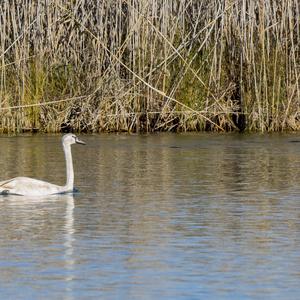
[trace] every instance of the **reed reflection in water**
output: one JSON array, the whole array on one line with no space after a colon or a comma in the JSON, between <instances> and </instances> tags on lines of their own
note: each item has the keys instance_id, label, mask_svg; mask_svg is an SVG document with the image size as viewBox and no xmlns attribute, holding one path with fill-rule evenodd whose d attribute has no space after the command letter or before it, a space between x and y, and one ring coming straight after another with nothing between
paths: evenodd
<instances>
[{"instance_id":1,"label":"reed reflection in water","mask_svg":"<svg viewBox=\"0 0 300 300\"><path fill-rule=\"evenodd\" d=\"M175 135L163 134L146 136L108 135L93 135L84 137L88 145L84 148L74 148L75 184L80 190L79 194L47 198L40 200L4 197L0 199L0 294L7 298L32 299L44 297L56 299L187 299L297 299L299 292L300 232L299 182L300 144L290 141L300 139L297 135L239 135L189 134ZM35 177L63 185L65 176L64 159L61 149L59 135L0 138L0 155L1 179L21 175Z\"/></svg>"}]
</instances>

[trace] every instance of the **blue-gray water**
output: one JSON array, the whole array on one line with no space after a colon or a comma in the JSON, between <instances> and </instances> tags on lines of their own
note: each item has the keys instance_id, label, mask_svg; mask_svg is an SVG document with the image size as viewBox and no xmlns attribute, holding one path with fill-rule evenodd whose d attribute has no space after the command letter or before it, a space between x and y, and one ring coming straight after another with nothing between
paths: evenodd
<instances>
[{"instance_id":1,"label":"blue-gray water","mask_svg":"<svg viewBox=\"0 0 300 300\"><path fill-rule=\"evenodd\" d=\"M80 189L79 194L36 199L25 197L0 197L0 299L197 299L300 299L300 142L300 135L276 134L270 135L206 134L162 134L147 136L125 135L88 135L80 137L87 142L87 146L73 145L76 187ZM65 181L64 159L58 135L0 137L0 180L20 175L34 177L61 184Z\"/></svg>"}]
</instances>

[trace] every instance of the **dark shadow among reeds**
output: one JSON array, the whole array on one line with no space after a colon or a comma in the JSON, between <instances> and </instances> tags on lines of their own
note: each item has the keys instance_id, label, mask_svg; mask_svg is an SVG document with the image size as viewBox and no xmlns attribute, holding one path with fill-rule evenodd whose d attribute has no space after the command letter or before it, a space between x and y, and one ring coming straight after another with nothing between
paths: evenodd
<instances>
[{"instance_id":1,"label":"dark shadow among reeds","mask_svg":"<svg viewBox=\"0 0 300 300\"><path fill-rule=\"evenodd\" d=\"M263 131L296 130L300 128L299 102L300 98L299 80L300 68L300 5L298 0L268 0L264 1L240 0L236 1L160 0L114 0L102 1L75 0L70 2L59 0L49 1L16 0L0 2L0 55L1 59L0 102L0 132L12 132L30 130L53 132L74 130L91 132L106 131L147 132L151 131L230 130L248 130Z\"/></svg>"}]
</instances>

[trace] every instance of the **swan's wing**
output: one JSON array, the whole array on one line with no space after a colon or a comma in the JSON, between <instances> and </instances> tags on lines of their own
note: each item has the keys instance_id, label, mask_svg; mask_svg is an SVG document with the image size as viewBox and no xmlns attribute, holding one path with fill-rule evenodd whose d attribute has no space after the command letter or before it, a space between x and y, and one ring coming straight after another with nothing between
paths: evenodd
<instances>
[{"instance_id":1,"label":"swan's wing","mask_svg":"<svg viewBox=\"0 0 300 300\"><path fill-rule=\"evenodd\" d=\"M5 194L13 194L24 195L37 196L54 194L63 192L63 187L43 181L31 178L25 177L17 177L12 179L0 182L0 193Z\"/></svg>"},{"instance_id":2,"label":"swan's wing","mask_svg":"<svg viewBox=\"0 0 300 300\"><path fill-rule=\"evenodd\" d=\"M10 180L1 181L0 184L0 194L8 194L10 190L12 190L13 189L15 184L14 183L14 179L10 179Z\"/></svg>"},{"instance_id":3,"label":"swan's wing","mask_svg":"<svg viewBox=\"0 0 300 300\"><path fill-rule=\"evenodd\" d=\"M13 192L14 186L13 179L8 180L2 181L0 183L0 195L7 195L13 193L12 190Z\"/></svg>"}]
</instances>

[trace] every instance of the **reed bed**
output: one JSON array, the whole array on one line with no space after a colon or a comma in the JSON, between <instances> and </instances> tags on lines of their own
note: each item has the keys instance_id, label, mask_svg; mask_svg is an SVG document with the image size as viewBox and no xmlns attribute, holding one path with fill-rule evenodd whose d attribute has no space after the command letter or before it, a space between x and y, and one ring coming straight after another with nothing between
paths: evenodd
<instances>
[{"instance_id":1,"label":"reed bed","mask_svg":"<svg viewBox=\"0 0 300 300\"><path fill-rule=\"evenodd\" d=\"M74 131L98 132L103 131L120 131L135 132L204 130L223 131L236 130L265 131L296 130L300 128L300 91L299 87L300 61L300 5L298 0L150 0L74 0L70 1L56 0L14 0L0 2L0 132L41 131L45 132Z\"/></svg>"}]
</instances>

